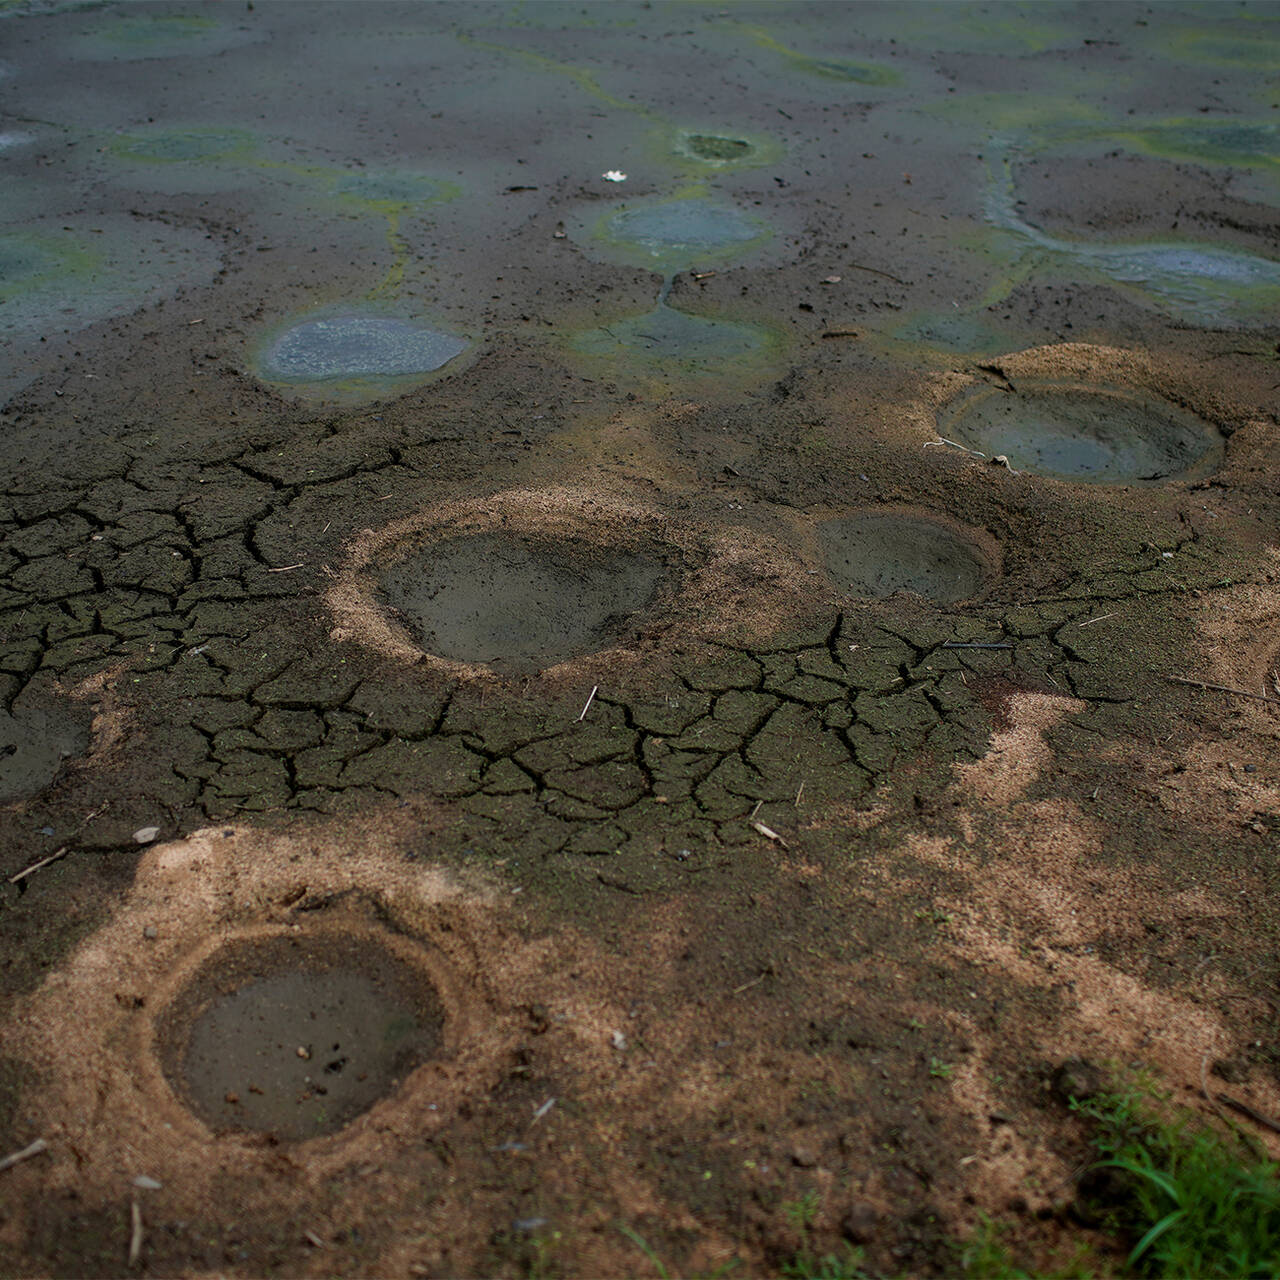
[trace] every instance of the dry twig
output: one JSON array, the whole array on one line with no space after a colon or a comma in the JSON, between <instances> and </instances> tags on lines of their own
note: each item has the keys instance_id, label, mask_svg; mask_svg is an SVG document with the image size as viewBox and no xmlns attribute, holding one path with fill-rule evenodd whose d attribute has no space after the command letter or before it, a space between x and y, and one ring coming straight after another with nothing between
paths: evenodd
<instances>
[{"instance_id":1,"label":"dry twig","mask_svg":"<svg viewBox=\"0 0 1280 1280\"><path fill-rule=\"evenodd\" d=\"M1192 679L1175 676L1167 674L1166 681L1207 690L1222 692L1272 704L1276 703L1279 699L1228 686Z\"/></svg>"},{"instance_id":2,"label":"dry twig","mask_svg":"<svg viewBox=\"0 0 1280 1280\"><path fill-rule=\"evenodd\" d=\"M0 1160L0 1172L6 1171L10 1168L24 1161L42 1153L48 1149L48 1144L44 1139L38 1138L24 1148L7 1156Z\"/></svg>"}]
</instances>

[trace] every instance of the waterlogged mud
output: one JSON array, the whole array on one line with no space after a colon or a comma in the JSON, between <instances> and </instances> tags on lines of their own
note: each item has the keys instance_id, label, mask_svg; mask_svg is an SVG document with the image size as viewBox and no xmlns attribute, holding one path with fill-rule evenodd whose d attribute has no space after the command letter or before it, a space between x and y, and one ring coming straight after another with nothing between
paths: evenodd
<instances>
[{"instance_id":1,"label":"waterlogged mud","mask_svg":"<svg viewBox=\"0 0 1280 1280\"><path fill-rule=\"evenodd\" d=\"M819 530L827 570L839 584L856 596L884 597L904 589L945 605L975 596L991 575L987 560L971 540L942 524L919 515L905 514L865 514L824 523Z\"/></svg>"},{"instance_id":2,"label":"waterlogged mud","mask_svg":"<svg viewBox=\"0 0 1280 1280\"><path fill-rule=\"evenodd\" d=\"M961 1245L989 1219L1028 1274L1118 1269L1134 1244L1081 1228L1073 1209L1084 1131L1050 1086L1065 1057L1140 1064L1192 1106L1210 1077L1262 1115L1280 1112L1275 1022L1277 694L1280 235L1268 70L1280 65L1275 7L940 5L340 5L329 10L257 0L252 8L20 5L0 9L0 321L6 341L0 380L0 1157L43 1138L46 1151L6 1169L0 1267L14 1274L356 1274L488 1275L783 1274L856 1246L867 1275L953 1275Z\"/></svg>"},{"instance_id":3,"label":"waterlogged mud","mask_svg":"<svg viewBox=\"0 0 1280 1280\"><path fill-rule=\"evenodd\" d=\"M540 670L618 640L634 616L647 607L666 577L659 559L639 553L603 554L596 548L564 542L532 542L498 534L481 534L428 546L382 572L381 587L388 604L402 614L425 651L462 662L485 664L500 672L522 673Z\"/></svg>"},{"instance_id":4,"label":"waterlogged mud","mask_svg":"<svg viewBox=\"0 0 1280 1280\"><path fill-rule=\"evenodd\" d=\"M1020 386L1018 390L987 387L949 406L939 417L939 435L955 437L990 457L1006 457L1010 466L1061 479L1100 484L1157 484L1213 472L1221 463L1224 442L1215 427L1174 406L1115 392L1057 386Z\"/></svg>"},{"instance_id":5,"label":"waterlogged mud","mask_svg":"<svg viewBox=\"0 0 1280 1280\"><path fill-rule=\"evenodd\" d=\"M357 942L337 936L310 938L303 934L230 942L194 974L163 1017L161 1056L170 1085L212 1129L251 1129L297 1141L339 1130L391 1090L440 1046L442 1014L430 982L367 939Z\"/></svg>"}]
</instances>

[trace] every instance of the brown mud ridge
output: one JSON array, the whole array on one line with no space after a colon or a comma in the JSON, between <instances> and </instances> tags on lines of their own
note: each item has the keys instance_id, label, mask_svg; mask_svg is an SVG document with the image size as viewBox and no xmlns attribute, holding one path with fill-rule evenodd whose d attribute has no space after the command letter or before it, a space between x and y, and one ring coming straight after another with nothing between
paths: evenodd
<instances>
[{"instance_id":1,"label":"brown mud ridge","mask_svg":"<svg viewBox=\"0 0 1280 1280\"><path fill-rule=\"evenodd\" d=\"M33 130L52 117L29 66L100 95L67 108L71 159L13 161L31 192L68 178L68 227L111 209L207 240L221 273L90 304L105 269L70 284L62 329L29 338L1 415L0 580L0 1157L42 1139L44 1150L1 1170L0 1269L47 1275L638 1275L652 1270L637 1235L671 1273L779 1274L804 1243L820 1254L857 1245L869 1274L954 1275L957 1245L988 1215L1031 1269L1063 1260L1081 1240L1117 1267L1127 1249L1086 1225L1076 1203L1086 1134L1054 1083L1065 1060L1146 1068L1195 1108L1212 1073L1261 1114L1280 1114L1276 989L1280 648L1278 324L1184 270L1169 287L1097 267L1096 244L1164 242L1181 228L1242 254L1231 289L1280 253L1267 166L1193 161L1189 116L1222 68L1170 77L1165 32L1143 34L1140 88L1124 53L1138 9L1044 17L1049 52L1003 51L1004 26L936 30L955 50L892 49L872 7L818 60L854 8L758 10L769 23L628 9L646 33L698 29L658 59L633 32L548 4L518 23L493 11L351 9L340 39L303 30L300 6L257 5L237 27L102 8L0 17L31 36L28 70L0 82L7 110ZM472 348L414 384L264 385L251 356L293 314L396 292L403 309ZM368 139L327 100L329 67L396 56L408 25L432 36L443 109L474 120L421 211L408 161L346 174ZM771 226L756 258L681 259L685 242L586 250L574 239L620 196L662 198L694 181ZM583 356L571 335L652 313L657 293L711 356ZM247 82L337 131L295 156L232 110ZM1127 140L1037 123L1016 105L1057 78L1069 103L1089 85ZM47 240L27 239L24 186L2 206L21 305L45 305ZM174 94L172 137L137 128L138 65ZM988 212L996 136L1012 150L1018 225ZM750 108L707 80L710 58L730 58L757 91ZM257 59L307 48L297 83L270 86ZM479 101L474 76L507 77L527 112ZM407 124L384 154L425 156L436 139ZM717 319L738 325L725 377L714 376ZM470 151L529 157L499 183ZM189 68L218 63L217 90L184 88ZM361 321L390 351L412 325ZM583 118L605 153L582 170ZM1095 253L1073 277L1071 237ZM378 104L413 105L379 78ZM813 1208L804 1241L787 1206ZM625 159L626 188L596 177Z\"/></svg>"}]
</instances>

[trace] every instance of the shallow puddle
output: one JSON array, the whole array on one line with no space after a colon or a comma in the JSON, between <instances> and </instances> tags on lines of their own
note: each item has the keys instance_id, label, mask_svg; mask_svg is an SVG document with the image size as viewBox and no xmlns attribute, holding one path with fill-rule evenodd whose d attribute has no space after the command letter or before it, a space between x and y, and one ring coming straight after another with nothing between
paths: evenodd
<instances>
[{"instance_id":1,"label":"shallow puddle","mask_svg":"<svg viewBox=\"0 0 1280 1280\"><path fill-rule=\"evenodd\" d=\"M1157 484L1211 472L1222 459L1223 438L1211 424L1170 404L1117 391L1055 387L1008 390L987 387L950 405L939 415L938 434L994 457L1004 455L1012 468L1068 480L1102 484Z\"/></svg>"},{"instance_id":2,"label":"shallow puddle","mask_svg":"<svg viewBox=\"0 0 1280 1280\"><path fill-rule=\"evenodd\" d=\"M267 344L259 365L259 373L268 381L284 383L316 383L370 380L379 383L436 371L468 348L465 339L397 318L353 312L304 321L291 326Z\"/></svg>"},{"instance_id":3,"label":"shallow puddle","mask_svg":"<svg viewBox=\"0 0 1280 1280\"><path fill-rule=\"evenodd\" d=\"M385 1096L442 1045L443 1014L435 989L404 962L363 939L281 937L231 943L201 968L161 1023L161 1062L172 1087L201 1119L216 1130L243 1128L297 1141L337 1131Z\"/></svg>"},{"instance_id":4,"label":"shallow puddle","mask_svg":"<svg viewBox=\"0 0 1280 1280\"><path fill-rule=\"evenodd\" d=\"M700 195L624 207L604 216L596 225L594 238L611 258L666 274L713 261L734 257L763 242L771 233L767 223L739 208Z\"/></svg>"},{"instance_id":5,"label":"shallow puddle","mask_svg":"<svg viewBox=\"0 0 1280 1280\"><path fill-rule=\"evenodd\" d=\"M889 513L870 513L825 522L818 527L819 542L828 573L844 589L857 596L884 597L906 590L943 604L967 599L979 592L989 573L987 561L977 547L944 524L923 516Z\"/></svg>"},{"instance_id":6,"label":"shallow puddle","mask_svg":"<svg viewBox=\"0 0 1280 1280\"><path fill-rule=\"evenodd\" d=\"M426 547L381 573L382 598L402 616L424 651L455 661L487 664L504 673L519 674L535 671L617 642L628 632L632 617L650 605L668 575L659 558L642 552L600 548L570 541L546 541L500 533L480 533Z\"/></svg>"}]
</instances>

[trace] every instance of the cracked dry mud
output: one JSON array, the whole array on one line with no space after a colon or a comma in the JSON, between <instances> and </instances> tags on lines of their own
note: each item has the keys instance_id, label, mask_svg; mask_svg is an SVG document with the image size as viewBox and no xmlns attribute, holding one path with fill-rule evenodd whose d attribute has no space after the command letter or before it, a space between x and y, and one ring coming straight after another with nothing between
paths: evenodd
<instances>
[{"instance_id":1,"label":"cracked dry mud","mask_svg":"<svg viewBox=\"0 0 1280 1280\"><path fill-rule=\"evenodd\" d=\"M130 1274L133 1203L145 1226L138 1263L152 1274L635 1275L650 1265L625 1226L674 1273L777 1274L801 1244L784 1206L815 1194L809 1243L822 1254L853 1240L874 1274L952 1274L955 1242L992 1215L1034 1269L1089 1243L1105 1266L1124 1254L1070 1214L1084 1134L1048 1084L1064 1058L1144 1064L1193 1107L1210 1069L1260 1112L1280 1111L1276 1009L1280 448L1273 107L1256 96L1259 49L1280 64L1280 12L1262 4L1210 20L1182 10L944 5L907 24L901 6L331 6L256 5L17 5L0 12L3 393L0 504L1 1155L44 1137L49 1151L1 1173L0 1268L18 1274ZM375 332L448 334L455 356L436 368L266 383L254 372L275 334L344 314L376 317ZM1025 424L1068 403L1046 435Z\"/></svg>"}]
</instances>

